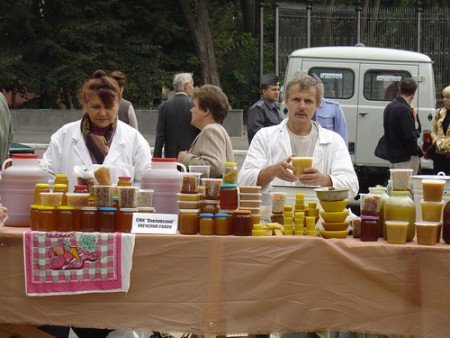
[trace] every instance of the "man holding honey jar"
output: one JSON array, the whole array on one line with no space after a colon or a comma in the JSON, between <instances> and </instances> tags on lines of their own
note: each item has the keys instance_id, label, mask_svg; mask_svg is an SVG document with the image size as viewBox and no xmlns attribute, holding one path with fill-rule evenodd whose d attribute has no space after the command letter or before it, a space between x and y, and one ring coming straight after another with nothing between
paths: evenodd
<instances>
[{"instance_id":1,"label":"man holding honey jar","mask_svg":"<svg viewBox=\"0 0 450 338\"><path fill-rule=\"evenodd\" d=\"M304 169L298 180L303 184L311 186L330 186L349 189L349 198L353 198L358 193L359 185L345 142L339 134L323 128L316 122L312 118L323 96L323 87L320 82L310 76L298 76L287 83L286 88L285 104L288 110L288 118L282 121L279 125L263 128L257 132L248 150L246 158L239 174L239 185L258 185L263 188L263 192L267 193L272 184L283 185L292 185L297 179L293 172L295 168L292 164L292 156L313 157L312 166Z\"/></svg>"}]
</instances>

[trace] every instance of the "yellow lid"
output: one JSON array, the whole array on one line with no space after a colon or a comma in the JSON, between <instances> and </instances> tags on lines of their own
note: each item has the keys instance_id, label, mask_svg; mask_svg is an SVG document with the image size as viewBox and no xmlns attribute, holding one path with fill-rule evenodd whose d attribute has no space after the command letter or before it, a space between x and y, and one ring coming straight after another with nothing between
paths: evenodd
<instances>
[{"instance_id":1,"label":"yellow lid","mask_svg":"<svg viewBox=\"0 0 450 338\"><path fill-rule=\"evenodd\" d=\"M411 193L407 190L392 190L391 193L393 195L408 195Z\"/></svg>"},{"instance_id":2,"label":"yellow lid","mask_svg":"<svg viewBox=\"0 0 450 338\"><path fill-rule=\"evenodd\" d=\"M68 174L64 173L57 173L56 175L55 173L55 178L68 178Z\"/></svg>"},{"instance_id":3,"label":"yellow lid","mask_svg":"<svg viewBox=\"0 0 450 338\"><path fill-rule=\"evenodd\" d=\"M38 205L37 208L39 210L55 210L55 207L53 206L42 205Z\"/></svg>"},{"instance_id":4,"label":"yellow lid","mask_svg":"<svg viewBox=\"0 0 450 338\"><path fill-rule=\"evenodd\" d=\"M29 208L33 209L37 209L39 205L34 204L29 206L31 207Z\"/></svg>"},{"instance_id":5,"label":"yellow lid","mask_svg":"<svg viewBox=\"0 0 450 338\"><path fill-rule=\"evenodd\" d=\"M67 184L54 184L53 190L54 189L67 189Z\"/></svg>"},{"instance_id":6,"label":"yellow lid","mask_svg":"<svg viewBox=\"0 0 450 338\"><path fill-rule=\"evenodd\" d=\"M67 210L67 211L71 210L75 210L75 207L69 206L59 206L58 205L57 210Z\"/></svg>"},{"instance_id":7,"label":"yellow lid","mask_svg":"<svg viewBox=\"0 0 450 338\"><path fill-rule=\"evenodd\" d=\"M251 210L243 209L235 209L237 210L233 210L233 214L249 215L251 214Z\"/></svg>"},{"instance_id":8,"label":"yellow lid","mask_svg":"<svg viewBox=\"0 0 450 338\"><path fill-rule=\"evenodd\" d=\"M36 188L48 188L49 186L49 184L47 183L36 183Z\"/></svg>"},{"instance_id":9,"label":"yellow lid","mask_svg":"<svg viewBox=\"0 0 450 338\"><path fill-rule=\"evenodd\" d=\"M224 165L228 167L233 166L237 166L237 163L235 162L224 162Z\"/></svg>"}]
</instances>

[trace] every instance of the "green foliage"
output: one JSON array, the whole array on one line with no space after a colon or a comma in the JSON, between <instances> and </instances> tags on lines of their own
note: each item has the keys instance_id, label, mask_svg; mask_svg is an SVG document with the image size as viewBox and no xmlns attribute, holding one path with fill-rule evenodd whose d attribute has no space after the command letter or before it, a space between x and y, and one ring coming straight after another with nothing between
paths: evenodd
<instances>
[{"instance_id":1,"label":"green foliage","mask_svg":"<svg viewBox=\"0 0 450 338\"><path fill-rule=\"evenodd\" d=\"M21 90L25 88L38 94L39 98L27 104L41 108L78 106L76 95L82 83L97 69L103 69L107 72L120 70L127 74L127 83L124 96L132 101L136 108L145 107L154 107L159 104L162 85L170 84L174 73L180 71L198 71L198 63L192 60L195 56L194 48L183 25L183 17L178 12L177 0L159 1L134 0L125 2L117 0L101 1L93 1L81 0L77 1L63 0L42 1L34 0L19 0L17 1L2 1L0 5L0 88Z\"/></svg>"}]
</instances>

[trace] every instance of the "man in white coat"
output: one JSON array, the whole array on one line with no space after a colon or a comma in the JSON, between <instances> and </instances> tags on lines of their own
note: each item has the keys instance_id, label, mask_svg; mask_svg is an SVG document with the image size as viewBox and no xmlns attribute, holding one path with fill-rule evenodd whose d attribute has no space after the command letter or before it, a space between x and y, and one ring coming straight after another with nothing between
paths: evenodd
<instances>
[{"instance_id":1,"label":"man in white coat","mask_svg":"<svg viewBox=\"0 0 450 338\"><path fill-rule=\"evenodd\" d=\"M358 180L345 142L339 134L323 128L316 122L312 118L323 97L323 88L318 81L310 76L299 76L289 81L286 87L285 104L288 110L288 118L284 120L278 125L260 129L253 139L242 167L239 173L238 181L240 185L260 185L265 193L269 191L272 184L283 185L292 185L296 178L293 173L294 168L291 163L291 156L313 157L313 164L311 168L306 168L299 179L301 183L308 185L341 188L349 188L349 198L353 198L358 193L359 187Z\"/></svg>"}]
</instances>

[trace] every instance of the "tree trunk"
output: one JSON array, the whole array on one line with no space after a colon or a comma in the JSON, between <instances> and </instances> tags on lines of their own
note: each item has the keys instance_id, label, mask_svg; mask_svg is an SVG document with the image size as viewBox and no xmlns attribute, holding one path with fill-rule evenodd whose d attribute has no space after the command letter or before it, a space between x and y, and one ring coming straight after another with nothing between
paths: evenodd
<instances>
[{"instance_id":1,"label":"tree trunk","mask_svg":"<svg viewBox=\"0 0 450 338\"><path fill-rule=\"evenodd\" d=\"M369 0L363 0L361 18L361 42L366 45L367 45L368 41L367 37L367 33L368 29L367 30L369 17L368 12L369 4Z\"/></svg>"},{"instance_id":2,"label":"tree trunk","mask_svg":"<svg viewBox=\"0 0 450 338\"><path fill-rule=\"evenodd\" d=\"M206 0L179 0L182 9L190 30L194 38L197 55L202 65L202 80L203 84L207 84L220 85L219 75L215 55L211 30L209 24L209 15L207 7Z\"/></svg>"},{"instance_id":3,"label":"tree trunk","mask_svg":"<svg viewBox=\"0 0 450 338\"><path fill-rule=\"evenodd\" d=\"M376 45L376 28L380 6L381 0L375 0L373 16L373 21L371 26L370 27L368 40L369 42L369 46L371 46L375 47Z\"/></svg>"},{"instance_id":4,"label":"tree trunk","mask_svg":"<svg viewBox=\"0 0 450 338\"><path fill-rule=\"evenodd\" d=\"M243 20L244 30L245 32L250 33L256 37L257 33L256 28L256 13L255 0L241 0L241 4Z\"/></svg>"}]
</instances>

